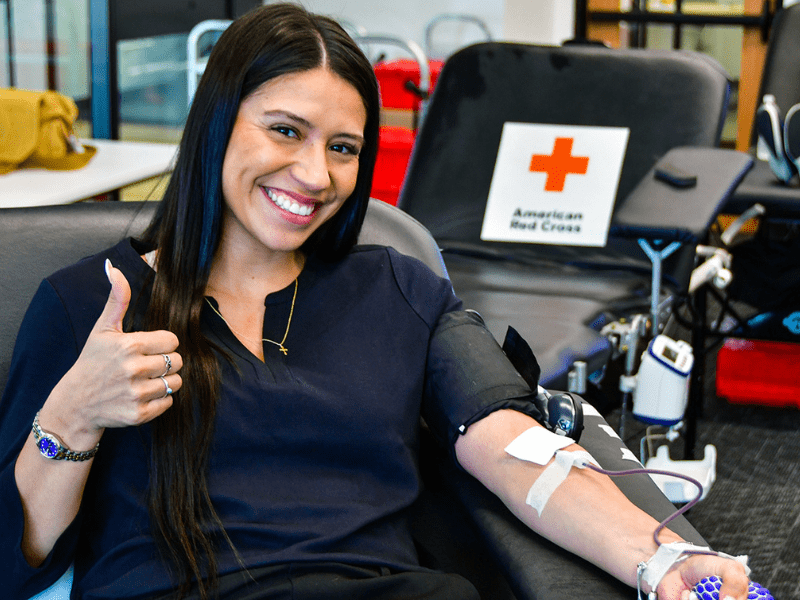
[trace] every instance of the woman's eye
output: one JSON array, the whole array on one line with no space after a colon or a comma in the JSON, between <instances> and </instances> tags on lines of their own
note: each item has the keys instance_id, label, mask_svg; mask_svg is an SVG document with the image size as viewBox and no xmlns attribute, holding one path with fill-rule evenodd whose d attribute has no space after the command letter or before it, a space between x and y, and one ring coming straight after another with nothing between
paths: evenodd
<instances>
[{"instance_id":1,"label":"woman's eye","mask_svg":"<svg viewBox=\"0 0 800 600\"><path fill-rule=\"evenodd\" d=\"M273 126L273 130L284 135L288 137L299 138L299 134L294 128L287 126L281 125Z\"/></svg>"},{"instance_id":2,"label":"woman's eye","mask_svg":"<svg viewBox=\"0 0 800 600\"><path fill-rule=\"evenodd\" d=\"M339 144L335 144L331 146L331 150L338 153L345 154L353 155L357 157L359 155L360 149L354 145L341 143Z\"/></svg>"}]
</instances>

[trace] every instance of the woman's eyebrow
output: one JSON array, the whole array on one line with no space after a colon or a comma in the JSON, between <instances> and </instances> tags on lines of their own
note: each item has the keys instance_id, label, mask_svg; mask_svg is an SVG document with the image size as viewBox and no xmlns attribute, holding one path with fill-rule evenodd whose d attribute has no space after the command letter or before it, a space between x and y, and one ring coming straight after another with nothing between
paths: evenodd
<instances>
[{"instance_id":1,"label":"woman's eyebrow","mask_svg":"<svg viewBox=\"0 0 800 600\"><path fill-rule=\"evenodd\" d=\"M344 133L339 134L340 137L346 138L351 140L359 144L363 144L365 140L364 140L363 136L358 135L349 133L342 132Z\"/></svg>"},{"instance_id":2,"label":"woman's eyebrow","mask_svg":"<svg viewBox=\"0 0 800 600\"><path fill-rule=\"evenodd\" d=\"M293 121L303 126L308 127L312 127L311 122L304 118L294 113L288 111L282 110L266 110L263 114L270 117L280 117L288 119Z\"/></svg>"},{"instance_id":3,"label":"woman's eyebrow","mask_svg":"<svg viewBox=\"0 0 800 600\"><path fill-rule=\"evenodd\" d=\"M311 125L311 122L296 114L287 110L277 109L273 110L264 110L264 116L271 117L283 117L299 123L303 125Z\"/></svg>"}]
</instances>

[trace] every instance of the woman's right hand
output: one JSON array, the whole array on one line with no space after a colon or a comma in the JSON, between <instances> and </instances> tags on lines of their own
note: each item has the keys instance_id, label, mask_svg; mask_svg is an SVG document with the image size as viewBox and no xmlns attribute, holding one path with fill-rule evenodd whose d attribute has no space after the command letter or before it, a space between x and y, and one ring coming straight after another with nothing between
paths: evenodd
<instances>
[{"instance_id":1,"label":"woman's right hand","mask_svg":"<svg viewBox=\"0 0 800 600\"><path fill-rule=\"evenodd\" d=\"M154 419L168 409L172 403L171 393L180 389L182 382L178 372L182 366L182 358L177 352L178 338L169 331L123 333L122 325L131 297L130 287L124 275L107 260L106 271L112 287L104 310L96 322L77 361L54 389L40 413L40 424L43 429L57 434L69 448L79 451L90 449L98 442L105 428L139 425Z\"/></svg>"},{"instance_id":2,"label":"woman's right hand","mask_svg":"<svg viewBox=\"0 0 800 600\"><path fill-rule=\"evenodd\" d=\"M106 269L112 287L103 312L97 320L76 362L53 389L39 412L39 424L42 430L57 435L65 446L76 452L92 450L99 442L105 428L137 425L153 420L172 405L171 392L181 388L181 377L176 373L184 365L177 351L178 339L173 333L166 331L124 333L121 326L131 298L130 286L122 273L107 262ZM54 546L58 538L77 515L93 459L80 462L42 458L31 432L18 457L15 468L15 476L24 514L22 553L29 565L39 566Z\"/></svg>"}]
</instances>

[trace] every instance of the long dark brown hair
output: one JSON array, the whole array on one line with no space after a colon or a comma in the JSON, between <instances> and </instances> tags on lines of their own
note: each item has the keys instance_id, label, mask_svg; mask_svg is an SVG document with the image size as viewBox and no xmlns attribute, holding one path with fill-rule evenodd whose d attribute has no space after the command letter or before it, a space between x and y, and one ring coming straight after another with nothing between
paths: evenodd
<instances>
[{"instance_id":1,"label":"long dark brown hair","mask_svg":"<svg viewBox=\"0 0 800 600\"><path fill-rule=\"evenodd\" d=\"M186 122L175 169L156 215L141 241L159 249L152 295L147 311L145 328L170 330L178 336L184 364L182 389L175 394L173 406L154 422L149 507L156 540L176 570L181 583L177 595L184 596L196 580L203 599L216 582L215 548L226 540L230 544L209 496L207 474L220 382L218 357L201 331L200 319L211 263L219 241L224 200L221 189L222 164L231 132L241 101L267 81L279 76L325 66L356 88L366 107L365 143L359 157L359 169L355 189L338 212L312 235L301 250L328 260L338 260L355 244L367 208L378 141L379 111L378 87L370 64L356 44L336 22L292 4L271 4L255 9L233 22L216 43L197 89Z\"/></svg>"}]
</instances>

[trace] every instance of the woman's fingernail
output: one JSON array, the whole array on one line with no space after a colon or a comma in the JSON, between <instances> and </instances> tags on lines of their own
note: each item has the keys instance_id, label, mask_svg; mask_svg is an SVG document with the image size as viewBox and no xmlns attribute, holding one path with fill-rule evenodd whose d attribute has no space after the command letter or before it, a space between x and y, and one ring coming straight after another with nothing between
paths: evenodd
<instances>
[{"instance_id":1,"label":"woman's fingernail","mask_svg":"<svg viewBox=\"0 0 800 600\"><path fill-rule=\"evenodd\" d=\"M112 265L110 259L106 259L105 264L105 271L108 278L111 283L111 271Z\"/></svg>"}]
</instances>

